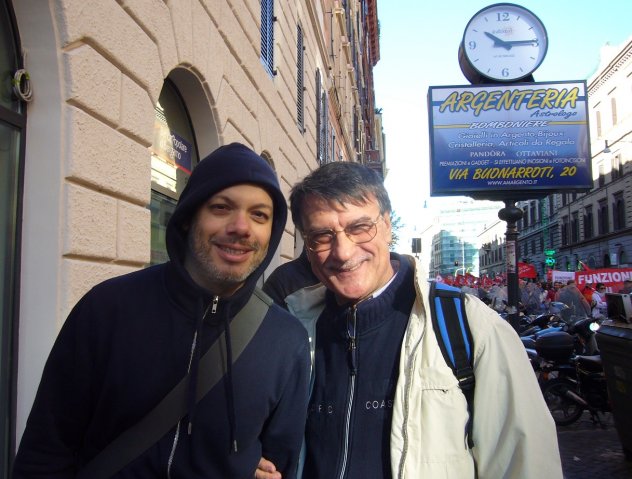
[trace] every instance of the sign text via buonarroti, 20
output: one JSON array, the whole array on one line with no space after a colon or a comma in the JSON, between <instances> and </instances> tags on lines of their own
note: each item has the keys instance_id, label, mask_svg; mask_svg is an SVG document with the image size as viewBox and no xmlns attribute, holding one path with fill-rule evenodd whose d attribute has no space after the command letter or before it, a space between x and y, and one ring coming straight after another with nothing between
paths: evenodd
<instances>
[{"instance_id":1,"label":"sign text via buonarroti, 20","mask_svg":"<svg viewBox=\"0 0 632 479\"><path fill-rule=\"evenodd\" d=\"M506 191L549 191L589 189L592 185L587 109L586 82L561 82L557 83L533 83L514 85L500 85L441 87L430 87L429 96L431 167L431 195L487 194L494 196Z\"/></svg>"}]
</instances>

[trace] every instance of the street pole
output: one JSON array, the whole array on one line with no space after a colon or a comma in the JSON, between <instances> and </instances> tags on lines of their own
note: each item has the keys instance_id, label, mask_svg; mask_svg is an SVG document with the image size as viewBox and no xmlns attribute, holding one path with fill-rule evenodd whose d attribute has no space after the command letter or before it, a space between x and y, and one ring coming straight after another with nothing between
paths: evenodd
<instances>
[{"instance_id":1,"label":"street pole","mask_svg":"<svg viewBox=\"0 0 632 479\"><path fill-rule=\"evenodd\" d=\"M516 255L518 233L517 226L517 221L522 218L523 211L517 207L514 200L504 200L505 207L499 210L498 217L507 223L506 236L506 253L505 257L506 261L507 282L508 296L508 321L517 332L519 324L519 318L518 305L520 298L519 283L517 263L517 253Z\"/></svg>"}]
</instances>

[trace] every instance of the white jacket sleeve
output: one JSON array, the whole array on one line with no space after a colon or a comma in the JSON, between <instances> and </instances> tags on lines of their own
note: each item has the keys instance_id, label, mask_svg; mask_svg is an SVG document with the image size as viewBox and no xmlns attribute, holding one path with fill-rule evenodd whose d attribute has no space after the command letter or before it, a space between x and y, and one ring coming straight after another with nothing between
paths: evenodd
<instances>
[{"instance_id":1,"label":"white jacket sleeve","mask_svg":"<svg viewBox=\"0 0 632 479\"><path fill-rule=\"evenodd\" d=\"M468 296L466 302L468 320L471 327L474 343L475 394L473 431L474 447L473 451L477 467L479 479L559 479L563 478L555 425L542 396L539 386L519 337L510 325L478 299Z\"/></svg>"}]
</instances>

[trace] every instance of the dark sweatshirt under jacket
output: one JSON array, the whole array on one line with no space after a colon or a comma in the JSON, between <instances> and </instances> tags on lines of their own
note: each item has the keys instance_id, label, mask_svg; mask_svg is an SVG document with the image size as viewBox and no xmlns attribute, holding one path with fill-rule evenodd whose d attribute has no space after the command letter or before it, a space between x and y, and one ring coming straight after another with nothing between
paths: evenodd
<instances>
[{"instance_id":1,"label":"dark sweatshirt under jacket","mask_svg":"<svg viewBox=\"0 0 632 479\"><path fill-rule=\"evenodd\" d=\"M303 249L302 253L296 258L277 267L266 280L262 288L263 291L279 305L285 309L288 309L286 298L297 291L306 287L313 286L320 282L313 272L307 255L307 251Z\"/></svg>"},{"instance_id":2,"label":"dark sweatshirt under jacket","mask_svg":"<svg viewBox=\"0 0 632 479\"><path fill-rule=\"evenodd\" d=\"M356 305L337 305L332 295L328 293L326 306L317 323L313 390L310 401L306 430L306 457L303 479L343 479L390 478L390 432L394 394L398 376L400 351L403 338L415 297L412 265L407 261L399 261L399 270L389 286L376 297L364 300ZM400 260L399 256L393 253L391 259Z\"/></svg>"},{"instance_id":3,"label":"dark sweatshirt under jacket","mask_svg":"<svg viewBox=\"0 0 632 479\"><path fill-rule=\"evenodd\" d=\"M195 168L167 228L167 246L171 261L106 281L91 289L72 310L59 335L49 357L14 465L14 479L36 478L57 479L75 478L79 470L109 443L149 412L195 365L221 333L230 328L230 322L251 296L256 282L274 254L285 226L286 206L273 171L264 160L242 145L230 144L215 151ZM272 460L286 479L294 477L303 434L308 390L309 364L308 338L303 327L290 314L273 304L249 344L226 375L195 406L190 405L188 414L156 443L112 477L123 479L169 478L174 479L252 479L261 455ZM274 199L273 231L266 259L233 296L218 299L216 311L203 314L216 295L196 285L183 267L187 226L200 205L215 193L230 186L246 182L264 187ZM189 381L189 388L195 388L197 382ZM191 352L197 330L196 348Z\"/></svg>"}]
</instances>

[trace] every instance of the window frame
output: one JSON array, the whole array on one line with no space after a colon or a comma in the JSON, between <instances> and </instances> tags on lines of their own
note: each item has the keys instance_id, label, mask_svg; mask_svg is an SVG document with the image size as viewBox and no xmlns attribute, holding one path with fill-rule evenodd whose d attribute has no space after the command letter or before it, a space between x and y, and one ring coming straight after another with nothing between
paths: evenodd
<instances>
[{"instance_id":1,"label":"window frame","mask_svg":"<svg viewBox=\"0 0 632 479\"><path fill-rule=\"evenodd\" d=\"M6 257L2 258L6 265L2 285L4 300L0 318L0 428L2 432L0 439L0 479L8 478L16 448L15 438L16 434L17 384L19 311L22 222L27 118L25 103L17 98L9 104L0 104L0 124L7 127L8 131L13 130L16 136L15 149L8 154L13 156L14 163L11 182L14 188L12 202L7 210L8 217L12 217L9 227L3 226L7 230L2 232L8 240ZM3 33L1 42L7 54L7 67L14 71L23 68L22 48L11 1L2 3L0 13ZM7 77L3 81L10 82L12 77Z\"/></svg>"},{"instance_id":2,"label":"window frame","mask_svg":"<svg viewBox=\"0 0 632 479\"><path fill-rule=\"evenodd\" d=\"M274 0L261 0L261 25L260 29L261 33L261 61L268 74L272 77L276 76L276 71L274 61L274 26L276 19L274 12Z\"/></svg>"}]
</instances>

